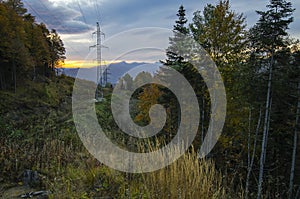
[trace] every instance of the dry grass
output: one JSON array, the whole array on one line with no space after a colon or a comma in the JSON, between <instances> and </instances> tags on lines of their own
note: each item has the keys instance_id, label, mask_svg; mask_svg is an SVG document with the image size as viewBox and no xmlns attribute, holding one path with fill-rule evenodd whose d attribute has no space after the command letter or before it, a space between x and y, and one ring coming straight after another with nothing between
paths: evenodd
<instances>
[{"instance_id":1,"label":"dry grass","mask_svg":"<svg viewBox=\"0 0 300 199\"><path fill-rule=\"evenodd\" d=\"M222 198L226 198L225 190L222 186L222 177L220 173L216 171L214 165L212 161L199 160L196 152L192 151L187 153L173 164L161 170L143 175L143 181L145 185L146 192L148 193L149 198L177 198L184 199L199 198L203 199Z\"/></svg>"},{"instance_id":2,"label":"dry grass","mask_svg":"<svg viewBox=\"0 0 300 199\"><path fill-rule=\"evenodd\" d=\"M4 164L2 168L6 168L8 173L15 171L19 172L26 168L31 168L39 170L46 175L43 181L44 186L53 193L52 198L88 198L103 197L126 198L170 198L191 199L196 198L207 199L216 198L220 199L225 198L236 198L229 193L230 187L224 186L224 184L221 173L216 170L213 161L207 160L199 160L195 151L191 150L184 155L178 160L167 167L157 171L149 173L131 175L113 170L101 164L87 153L85 150L76 150L72 144L67 145L63 142L58 140L52 140L44 143L43 147L28 146L24 151L12 144L4 150L2 152L7 161L12 164ZM18 165L13 164L15 157L8 156L8 154L14 154L23 163Z\"/></svg>"}]
</instances>

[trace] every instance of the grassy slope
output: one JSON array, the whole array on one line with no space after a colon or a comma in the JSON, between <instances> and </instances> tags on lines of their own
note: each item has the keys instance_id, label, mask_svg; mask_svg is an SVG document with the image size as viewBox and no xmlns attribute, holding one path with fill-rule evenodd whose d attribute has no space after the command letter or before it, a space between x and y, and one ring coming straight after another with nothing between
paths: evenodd
<instances>
[{"instance_id":1,"label":"grassy slope","mask_svg":"<svg viewBox=\"0 0 300 199\"><path fill-rule=\"evenodd\" d=\"M16 94L6 91L0 91L0 189L0 198L8 188L19 186L22 180L22 172L26 169L37 170L40 174L41 183L33 186L39 189L52 190L51 198L93 198L110 196L116 198L167 198L179 196L183 198L225 198L232 198L232 194L227 194L229 188L223 186L221 174L214 170L213 163L203 161L199 162L195 153L189 153L174 164L169 167L153 173L148 174L130 175L109 169L90 156L81 143L76 133L72 119L71 104L72 89L74 80L65 76L53 79L39 78L36 82L26 81L19 86ZM105 112L107 103L97 105L97 113Z\"/></svg>"}]
</instances>

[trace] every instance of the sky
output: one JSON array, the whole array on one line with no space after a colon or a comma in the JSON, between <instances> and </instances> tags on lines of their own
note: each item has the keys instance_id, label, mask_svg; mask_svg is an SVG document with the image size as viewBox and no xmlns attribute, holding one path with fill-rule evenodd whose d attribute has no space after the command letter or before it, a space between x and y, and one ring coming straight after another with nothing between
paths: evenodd
<instances>
[{"instance_id":1,"label":"sky","mask_svg":"<svg viewBox=\"0 0 300 199\"><path fill-rule=\"evenodd\" d=\"M93 34L96 30L96 22L100 22L101 30L105 35L102 39L103 44L106 48L102 48L102 60L108 62L124 60L128 61L147 62L153 62L164 59L164 50L168 45L168 37L172 35L171 31L175 22L178 9L181 4L185 7L188 20L191 23L193 13L198 10L202 11L206 4L216 4L219 0L118 0L23 0L25 6L32 15L36 16L36 21L45 23L49 29L56 29L64 42L67 52L66 67L79 67L85 62L93 62L96 58L96 54L94 49L89 47L95 45L97 39ZM259 17L255 11L258 10L265 10L269 0L230 0L231 9L238 13L243 13L246 18L247 27L249 28L255 24ZM293 7L297 10L294 13L294 21L290 26L289 32L292 37L300 39L300 0L292 0Z\"/></svg>"}]
</instances>

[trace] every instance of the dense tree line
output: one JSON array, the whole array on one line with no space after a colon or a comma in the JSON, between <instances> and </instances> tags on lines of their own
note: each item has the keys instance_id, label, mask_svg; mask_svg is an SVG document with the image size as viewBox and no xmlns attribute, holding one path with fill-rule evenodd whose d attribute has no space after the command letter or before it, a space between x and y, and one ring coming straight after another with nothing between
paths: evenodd
<instances>
[{"instance_id":1,"label":"dense tree line","mask_svg":"<svg viewBox=\"0 0 300 199\"><path fill-rule=\"evenodd\" d=\"M22 80L27 79L35 80L38 75L49 77L54 74L54 69L64 61L65 57L65 49L63 43L56 30L48 30L44 23L40 23L40 24L35 21L35 17L28 13L21 0L4 0L0 2L0 36L1 40L0 45L0 89L13 89L16 91L18 85Z\"/></svg>"},{"instance_id":2,"label":"dense tree line","mask_svg":"<svg viewBox=\"0 0 300 199\"><path fill-rule=\"evenodd\" d=\"M256 11L260 18L254 26L247 30L244 16L231 10L229 0L222 0L216 5L208 4L203 11L195 11L192 23L188 24L184 7L180 5L173 31L174 35L170 39L170 46L167 50L167 60L161 61L165 65L170 66L184 75L196 91L201 112L198 134L194 143L194 148L199 148L207 130L210 116L210 100L206 86L201 77L195 73L192 65L179 54L175 53L174 49L176 45L186 45L180 43L182 35L194 38L207 52L216 64L223 78L227 93L227 116L222 135L217 145L208 157L215 160L218 166L226 175L227 180L237 188L242 187L245 191L245 198L299 198L300 182L299 117L299 108L300 56L299 42L289 36L287 31L293 20L292 16L294 9L289 1L283 0L270 0L266 11ZM149 122L148 112L151 105L158 103L164 104L167 109L168 117L163 133L168 135L174 133L179 124L180 110L174 95L166 89L159 86L149 85L139 94L138 106L141 110L135 119L145 125Z\"/></svg>"}]
</instances>

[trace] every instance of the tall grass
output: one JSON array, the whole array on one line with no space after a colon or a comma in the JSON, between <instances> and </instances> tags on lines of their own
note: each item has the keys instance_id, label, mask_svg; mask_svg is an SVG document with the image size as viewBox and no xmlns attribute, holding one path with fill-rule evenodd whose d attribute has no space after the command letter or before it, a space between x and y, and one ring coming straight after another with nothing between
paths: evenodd
<instances>
[{"instance_id":1,"label":"tall grass","mask_svg":"<svg viewBox=\"0 0 300 199\"><path fill-rule=\"evenodd\" d=\"M199 198L204 199L219 198L217 199L227 198L223 183L222 176L215 168L213 161L209 160L199 159L197 153L192 148L176 161L170 165L157 171L138 175L133 175L135 176L132 180L131 187L133 194L130 194L138 198L173 198L188 199ZM139 146L141 151L156 151L161 147L157 139L154 144L149 141L148 144ZM170 152L178 153L179 148L173 147ZM139 182L139 188L135 187L136 182ZM137 194L136 191L144 193ZM136 179L141 177L140 181ZM160 158L164 158L163 154Z\"/></svg>"},{"instance_id":2,"label":"tall grass","mask_svg":"<svg viewBox=\"0 0 300 199\"><path fill-rule=\"evenodd\" d=\"M196 152L192 151L187 153L173 164L161 170L143 175L143 181L145 185L146 192L148 193L149 198L172 198L189 199L194 198L209 199L216 198L220 199L222 198L226 198L225 188L222 185L222 175L216 170L213 161L199 160Z\"/></svg>"},{"instance_id":3,"label":"tall grass","mask_svg":"<svg viewBox=\"0 0 300 199\"><path fill-rule=\"evenodd\" d=\"M74 146L72 142L68 144L57 139L53 139L43 143L42 147L37 147L33 145L26 145L25 150L21 150L15 144L5 145L7 150L2 150L0 156L9 162L1 166L4 170L6 168L8 173L14 172L19 172L27 168L36 169L44 174L42 185L48 190L51 190L52 194L49 198L99 198L103 197L120 198L155 198L159 199L170 198L186 199L239 198L232 195L232 189L225 184L221 173L215 169L214 161L210 160L199 159L196 152L192 149L187 152L180 158L172 164L160 170L151 173L135 174L129 174L113 170L101 164L94 158L90 156L84 148ZM148 151L158 150L160 147L157 140L156 143L149 143L142 146L139 150ZM17 166L15 161L16 157L19 161ZM14 154L14 156L9 156L9 154Z\"/></svg>"}]
</instances>

